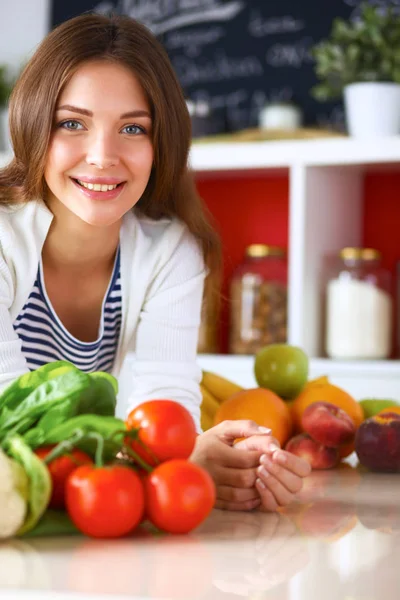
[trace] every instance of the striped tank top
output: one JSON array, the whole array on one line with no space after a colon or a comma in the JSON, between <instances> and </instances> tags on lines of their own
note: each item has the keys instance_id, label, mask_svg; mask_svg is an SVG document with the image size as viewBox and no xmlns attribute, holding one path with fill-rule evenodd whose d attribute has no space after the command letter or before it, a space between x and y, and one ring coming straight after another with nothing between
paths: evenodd
<instances>
[{"instance_id":1,"label":"striped tank top","mask_svg":"<svg viewBox=\"0 0 400 600\"><path fill-rule=\"evenodd\" d=\"M47 295L44 282L42 260L40 260L36 280L26 303L13 323L14 329L22 342L22 352L27 361L30 370L34 370L43 365L58 360L67 360L84 372L104 371L111 372L118 344L120 332L122 315L122 305L120 267L120 249L118 248L109 285L103 301L98 339L93 342L82 342L69 333L58 317Z\"/></svg>"}]
</instances>

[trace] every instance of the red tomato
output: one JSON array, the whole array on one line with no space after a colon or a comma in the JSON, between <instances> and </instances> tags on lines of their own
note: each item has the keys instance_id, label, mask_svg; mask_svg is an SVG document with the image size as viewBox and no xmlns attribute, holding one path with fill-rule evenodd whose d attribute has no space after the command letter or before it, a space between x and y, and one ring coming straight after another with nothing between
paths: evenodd
<instances>
[{"instance_id":1,"label":"red tomato","mask_svg":"<svg viewBox=\"0 0 400 600\"><path fill-rule=\"evenodd\" d=\"M155 468L147 477L145 481L146 513L151 522L159 528L170 533L187 533L199 525L209 514L214 506L216 494L214 482L208 472L199 466L186 460L174 459L163 463Z\"/></svg>"},{"instance_id":2,"label":"red tomato","mask_svg":"<svg viewBox=\"0 0 400 600\"><path fill-rule=\"evenodd\" d=\"M158 463L154 459L154 454L160 462L175 458L187 459L192 453L197 435L194 421L189 411L183 405L171 400L150 400L139 405L130 412L126 422L128 430L140 428L139 439L148 447L151 452L147 452L140 443L133 441L128 442L132 448L136 452L149 464L154 466Z\"/></svg>"},{"instance_id":3,"label":"red tomato","mask_svg":"<svg viewBox=\"0 0 400 600\"><path fill-rule=\"evenodd\" d=\"M113 538L125 535L132 531L141 521L144 510L144 492L143 485L136 473L129 467L116 465L103 467L85 465L72 472L66 483L66 504L69 515L74 523L84 534L94 537Z\"/></svg>"},{"instance_id":4,"label":"red tomato","mask_svg":"<svg viewBox=\"0 0 400 600\"><path fill-rule=\"evenodd\" d=\"M51 476L52 484L52 493L49 506L55 509L65 509L65 489L66 481L71 472L80 466L86 464L92 464L93 462L90 456L78 449L74 449L70 453L57 458L47 465ZM40 459L44 460L55 446L53 445L48 445L37 448L35 452Z\"/></svg>"}]
</instances>

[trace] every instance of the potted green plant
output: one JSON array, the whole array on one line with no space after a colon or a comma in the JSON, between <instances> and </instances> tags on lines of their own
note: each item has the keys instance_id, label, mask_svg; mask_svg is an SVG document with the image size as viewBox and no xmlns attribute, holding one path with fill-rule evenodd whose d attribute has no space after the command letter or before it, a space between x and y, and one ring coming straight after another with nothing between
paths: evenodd
<instances>
[{"instance_id":1,"label":"potted green plant","mask_svg":"<svg viewBox=\"0 0 400 600\"><path fill-rule=\"evenodd\" d=\"M329 38L318 43L312 50L316 62L315 70L320 83L312 89L313 96L321 101L343 97L348 131L352 136L365 138L370 137L396 135L400 133L400 17L393 4L384 9L364 3L361 5L360 18L352 22L338 18L334 20Z\"/></svg>"},{"instance_id":2,"label":"potted green plant","mask_svg":"<svg viewBox=\"0 0 400 600\"><path fill-rule=\"evenodd\" d=\"M13 84L6 65L0 65L0 151L5 151L10 149L10 144L8 132L8 102Z\"/></svg>"}]
</instances>

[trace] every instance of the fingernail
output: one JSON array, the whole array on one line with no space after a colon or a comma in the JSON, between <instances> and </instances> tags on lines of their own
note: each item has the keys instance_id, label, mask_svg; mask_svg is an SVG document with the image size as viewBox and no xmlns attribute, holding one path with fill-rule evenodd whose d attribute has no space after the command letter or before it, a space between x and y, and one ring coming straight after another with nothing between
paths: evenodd
<instances>
[{"instance_id":1,"label":"fingernail","mask_svg":"<svg viewBox=\"0 0 400 600\"><path fill-rule=\"evenodd\" d=\"M287 458L282 452L278 452L274 454L273 457L275 460L282 464L284 464L287 462Z\"/></svg>"},{"instance_id":2,"label":"fingernail","mask_svg":"<svg viewBox=\"0 0 400 600\"><path fill-rule=\"evenodd\" d=\"M269 428L263 426L259 426L258 428L258 432L262 434L271 434L272 430Z\"/></svg>"},{"instance_id":3,"label":"fingernail","mask_svg":"<svg viewBox=\"0 0 400 600\"><path fill-rule=\"evenodd\" d=\"M256 485L260 488L264 490L265 488L266 490L266 485L263 483L261 479L257 479L256 481Z\"/></svg>"},{"instance_id":4,"label":"fingernail","mask_svg":"<svg viewBox=\"0 0 400 600\"><path fill-rule=\"evenodd\" d=\"M269 462L268 457L264 454L262 455L261 455L260 459L260 463L267 464Z\"/></svg>"},{"instance_id":5,"label":"fingernail","mask_svg":"<svg viewBox=\"0 0 400 600\"><path fill-rule=\"evenodd\" d=\"M261 467L258 467L257 471L264 479L268 477L269 477L269 473L263 466L259 466Z\"/></svg>"},{"instance_id":6,"label":"fingernail","mask_svg":"<svg viewBox=\"0 0 400 600\"><path fill-rule=\"evenodd\" d=\"M280 447L275 444L271 444L269 445L269 449L272 453L273 452L277 450L280 450Z\"/></svg>"}]
</instances>

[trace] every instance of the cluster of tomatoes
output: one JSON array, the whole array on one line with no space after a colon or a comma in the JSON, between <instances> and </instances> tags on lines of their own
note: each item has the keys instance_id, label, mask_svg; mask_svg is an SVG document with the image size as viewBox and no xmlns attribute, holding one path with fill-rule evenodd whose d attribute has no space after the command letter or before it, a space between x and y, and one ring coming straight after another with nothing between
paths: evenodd
<instances>
[{"instance_id":1,"label":"cluster of tomatoes","mask_svg":"<svg viewBox=\"0 0 400 600\"><path fill-rule=\"evenodd\" d=\"M151 400L140 405L129 414L126 423L127 431L137 431L137 436L125 438L131 452L138 457L137 463L132 465L115 463L101 466L95 465L91 457L77 449L51 461L48 466L52 479L53 488L50 507L67 511L71 519L81 532L89 536L107 538L124 536L134 531L139 524L147 520L159 529L169 533L187 533L199 525L212 510L215 500L215 485L209 474L202 468L189 460L194 447L197 435L193 418L183 406L171 400ZM37 448L36 452L43 460L47 457L53 446Z\"/></svg>"}]
</instances>

